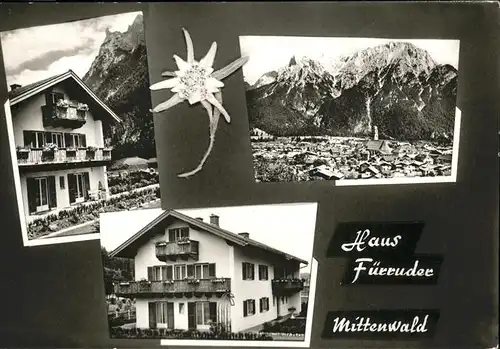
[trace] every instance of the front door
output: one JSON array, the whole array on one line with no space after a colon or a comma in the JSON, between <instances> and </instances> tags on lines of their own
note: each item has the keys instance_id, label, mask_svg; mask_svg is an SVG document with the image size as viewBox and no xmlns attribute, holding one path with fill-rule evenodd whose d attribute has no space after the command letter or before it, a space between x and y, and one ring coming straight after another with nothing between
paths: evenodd
<instances>
[{"instance_id":1,"label":"front door","mask_svg":"<svg viewBox=\"0 0 500 349\"><path fill-rule=\"evenodd\" d=\"M38 212L45 211L49 209L48 182L46 177L41 177L43 178L37 178L35 179L36 183L36 204L37 202L36 211Z\"/></svg>"}]
</instances>

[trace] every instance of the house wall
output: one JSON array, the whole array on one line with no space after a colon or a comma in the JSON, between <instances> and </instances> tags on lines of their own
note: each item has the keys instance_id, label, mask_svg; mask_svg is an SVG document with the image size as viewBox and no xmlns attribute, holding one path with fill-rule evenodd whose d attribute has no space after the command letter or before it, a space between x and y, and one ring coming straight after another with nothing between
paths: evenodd
<instances>
[{"instance_id":1,"label":"house wall","mask_svg":"<svg viewBox=\"0 0 500 349\"><path fill-rule=\"evenodd\" d=\"M151 302L165 301L174 303L174 329L188 330L188 302L202 302L204 301L217 302L219 306L227 307L231 312L233 307L229 306L229 301L226 299L221 299L213 297L209 298L203 297L201 298L193 298L189 299L185 298L180 299L176 298L168 298L160 299L156 298L152 299L142 298L136 300L136 315L137 319L136 326L139 328L149 328L149 307L148 303ZM208 330L209 326L202 325L197 327L198 330ZM181 314L180 310L180 303L184 304L183 311ZM163 327L168 327L168 323L167 325Z\"/></svg>"},{"instance_id":2,"label":"house wall","mask_svg":"<svg viewBox=\"0 0 500 349\"><path fill-rule=\"evenodd\" d=\"M87 121L82 127L75 129L44 127L41 107L46 104L45 93L39 93L19 103L19 108L17 112L13 113L13 118L14 140L16 146L24 146L24 137L23 130L47 131L76 133L82 133L86 135L87 146L104 147L103 131L101 120L95 120L90 110L87 113ZM60 84L53 87L54 91L65 93L65 99L77 100L76 96L69 96Z\"/></svg>"},{"instance_id":3,"label":"house wall","mask_svg":"<svg viewBox=\"0 0 500 349\"><path fill-rule=\"evenodd\" d=\"M66 208L70 206L69 200L68 181L67 175L71 173L76 173L89 172L90 191L94 191L98 189L99 180L105 186L107 186L106 177L106 171L105 166L97 166L95 167L90 167L66 170L60 170L37 172L32 172L24 174L20 174L20 179L23 203L26 210L26 215L29 216L28 203L27 178L32 178L50 176L55 176L56 182L57 208L58 209ZM59 177L64 177L64 189L61 189Z\"/></svg>"},{"instance_id":4,"label":"house wall","mask_svg":"<svg viewBox=\"0 0 500 349\"><path fill-rule=\"evenodd\" d=\"M134 262L135 268L135 276L136 280L147 279L147 268L151 266L169 265L197 263L216 263L216 276L220 278L224 277L227 278L231 277L230 264L231 266L229 251L231 247L220 238L211 233L197 230L190 228L190 239L195 240L199 242L199 261L188 260L188 261L179 260L175 262L171 261L163 262L157 259L155 253L155 242L168 241L168 229L185 227L188 225L180 220L176 220L165 229L165 233L157 236L153 238L139 248Z\"/></svg>"}]
</instances>

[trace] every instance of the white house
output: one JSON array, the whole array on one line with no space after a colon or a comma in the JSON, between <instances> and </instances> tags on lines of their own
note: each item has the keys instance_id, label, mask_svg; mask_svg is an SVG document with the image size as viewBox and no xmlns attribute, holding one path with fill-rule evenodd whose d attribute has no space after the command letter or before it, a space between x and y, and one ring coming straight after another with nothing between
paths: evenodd
<instances>
[{"instance_id":1,"label":"white house","mask_svg":"<svg viewBox=\"0 0 500 349\"><path fill-rule=\"evenodd\" d=\"M111 122L121 122L117 115L104 104L72 70L26 86L12 85L9 96L12 118L13 130L22 190L22 197L27 217L42 214L54 209L64 208L89 200L106 197L108 193L106 173L106 165L111 159L111 149L105 147L103 127L109 127Z\"/></svg>"},{"instance_id":2,"label":"white house","mask_svg":"<svg viewBox=\"0 0 500 349\"><path fill-rule=\"evenodd\" d=\"M264 323L300 311L301 304L300 293L303 287L303 280L299 279L300 265L307 262L254 240L246 233L233 233L219 227L219 216L211 215L209 224L200 218L193 218L172 210L167 210L157 218L110 253L111 257L133 258L135 267L135 281L115 284L115 292L118 296L136 298L137 328L160 328L209 330L211 323L224 327L227 331L238 332L256 329Z\"/></svg>"}]
</instances>

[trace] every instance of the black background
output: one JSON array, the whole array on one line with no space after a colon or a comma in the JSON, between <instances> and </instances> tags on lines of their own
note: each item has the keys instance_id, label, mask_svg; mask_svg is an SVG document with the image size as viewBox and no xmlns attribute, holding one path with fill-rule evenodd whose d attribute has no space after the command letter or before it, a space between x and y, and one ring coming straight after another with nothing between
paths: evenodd
<instances>
[{"instance_id":1,"label":"black background","mask_svg":"<svg viewBox=\"0 0 500 349\"><path fill-rule=\"evenodd\" d=\"M244 90L241 70L225 80L224 104L234 120L229 126L221 120L214 149L202 173L190 179L178 179L175 174L194 167L208 144L208 122L203 108L183 104L154 117L163 207L178 208L292 202L320 201L313 254L319 261L311 347L335 348L383 347L388 348L421 347L487 348L497 345L498 182L497 138L499 107L499 49L498 7L497 3L258 3L72 4L2 4L0 8L0 31L138 10L144 10L150 79L151 83L159 81L161 72L174 67L172 53L185 57L185 45L180 28L186 27L193 38L196 57L204 55L214 39L220 45L214 66L221 67L239 56L238 35L284 35L460 39L458 105L462 111L462 119L457 183L383 186L335 187L329 182L277 184L254 184ZM1 232L0 249L0 292L1 306L0 347L150 347L158 344L158 340L142 341L110 340L108 336L100 256L99 241L80 242L49 246L23 247L13 181L13 175L2 109L0 133ZM445 256L437 286L392 286L340 287L340 282L346 261L325 258L326 248L337 223L344 221L424 221L425 228L415 253L436 253ZM441 310L440 318L434 338L417 342L393 341L320 340L327 312L340 309L373 310L378 309L421 308ZM153 106L170 96L169 91L153 93ZM8 98L5 83L0 83L2 103ZM5 80L2 66L0 79Z\"/></svg>"}]
</instances>

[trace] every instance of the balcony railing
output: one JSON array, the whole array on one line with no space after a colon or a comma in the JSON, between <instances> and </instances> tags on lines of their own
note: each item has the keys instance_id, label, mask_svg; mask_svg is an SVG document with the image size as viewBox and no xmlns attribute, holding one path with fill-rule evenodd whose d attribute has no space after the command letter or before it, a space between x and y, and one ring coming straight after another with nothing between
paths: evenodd
<instances>
[{"instance_id":1,"label":"balcony railing","mask_svg":"<svg viewBox=\"0 0 500 349\"><path fill-rule=\"evenodd\" d=\"M199 254L199 242L194 240L184 240L186 241L166 242L161 242L156 244L156 256L160 261L175 260L178 258L186 259L190 258L194 260L198 260Z\"/></svg>"},{"instance_id":2,"label":"balcony railing","mask_svg":"<svg viewBox=\"0 0 500 349\"><path fill-rule=\"evenodd\" d=\"M79 128L83 126L86 122L86 117L87 111L83 110L78 110L76 105L68 105L67 107L63 107L55 105L46 105L42 106L42 110L43 120L44 126L60 127L69 128Z\"/></svg>"},{"instance_id":3,"label":"balcony railing","mask_svg":"<svg viewBox=\"0 0 500 349\"><path fill-rule=\"evenodd\" d=\"M231 278L215 278L213 279L195 279L177 280L155 281L134 281L114 284L114 291L117 296L134 298L149 297L186 297L207 295L210 294L221 295L231 290Z\"/></svg>"},{"instance_id":4,"label":"balcony railing","mask_svg":"<svg viewBox=\"0 0 500 349\"><path fill-rule=\"evenodd\" d=\"M272 290L274 295L279 296L284 296L293 294L302 291L304 287L304 280L298 279L282 278L272 279Z\"/></svg>"},{"instance_id":5,"label":"balcony railing","mask_svg":"<svg viewBox=\"0 0 500 349\"><path fill-rule=\"evenodd\" d=\"M93 150L83 149L62 149L47 151L40 149L21 149L17 151L18 164L21 166L46 164L65 163L83 162L102 161L111 161L111 150L101 148Z\"/></svg>"}]
</instances>

